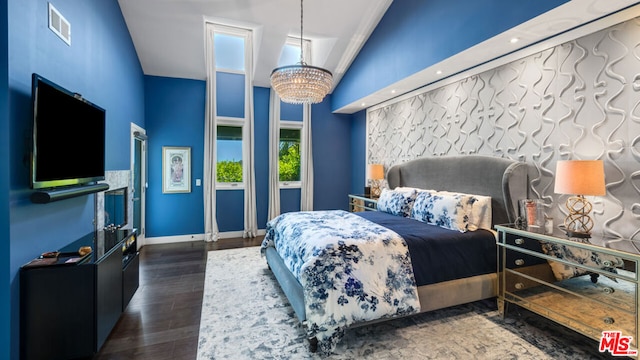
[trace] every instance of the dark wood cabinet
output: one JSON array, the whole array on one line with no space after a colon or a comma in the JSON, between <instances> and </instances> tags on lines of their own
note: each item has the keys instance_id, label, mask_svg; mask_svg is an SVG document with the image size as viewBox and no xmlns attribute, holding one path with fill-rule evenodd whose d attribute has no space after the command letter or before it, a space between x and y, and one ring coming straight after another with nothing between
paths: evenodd
<instances>
[{"instance_id":1,"label":"dark wood cabinet","mask_svg":"<svg viewBox=\"0 0 640 360\"><path fill-rule=\"evenodd\" d=\"M95 309L96 323L96 339L97 343L96 350L100 349L106 340L111 330L118 320L122 311L123 306L122 301L122 271L123 267L122 262L122 254L117 247L114 251L104 256L100 262L96 264L96 305Z\"/></svg>"},{"instance_id":2,"label":"dark wood cabinet","mask_svg":"<svg viewBox=\"0 0 640 360\"><path fill-rule=\"evenodd\" d=\"M60 255L55 263L41 266L30 263L21 268L20 276L21 298L21 337L20 346L22 359L71 359L91 356L99 351L139 286L139 261L135 230L117 230L109 233L91 233L60 250ZM92 246L93 252L85 257L80 256L77 252L81 246Z\"/></svg>"}]
</instances>

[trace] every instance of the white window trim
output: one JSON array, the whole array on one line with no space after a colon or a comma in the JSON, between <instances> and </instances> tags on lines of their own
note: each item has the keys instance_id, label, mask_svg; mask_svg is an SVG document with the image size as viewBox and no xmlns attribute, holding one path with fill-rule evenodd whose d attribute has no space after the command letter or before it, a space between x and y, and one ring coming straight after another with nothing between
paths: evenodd
<instances>
[{"instance_id":1,"label":"white window trim","mask_svg":"<svg viewBox=\"0 0 640 360\"><path fill-rule=\"evenodd\" d=\"M244 126L246 122L245 118L227 117L217 117L217 126L226 126L241 127L242 129L243 138L242 140L243 142L247 139L245 132L245 126ZM216 178L215 185L215 190L244 190L245 186L244 182L218 182ZM245 155L243 152L243 161ZM245 175L243 172L243 180ZM216 147L217 145L217 138L216 140Z\"/></svg>"},{"instance_id":2,"label":"white window trim","mask_svg":"<svg viewBox=\"0 0 640 360\"><path fill-rule=\"evenodd\" d=\"M285 121L281 120L279 128L282 129L289 129L300 130L301 137L300 142L301 140L301 149L302 147L302 136L304 125L302 121ZM279 181L279 189L301 189L302 185L302 181ZM302 170L304 167L303 163L304 159L301 153L300 165Z\"/></svg>"}]
</instances>

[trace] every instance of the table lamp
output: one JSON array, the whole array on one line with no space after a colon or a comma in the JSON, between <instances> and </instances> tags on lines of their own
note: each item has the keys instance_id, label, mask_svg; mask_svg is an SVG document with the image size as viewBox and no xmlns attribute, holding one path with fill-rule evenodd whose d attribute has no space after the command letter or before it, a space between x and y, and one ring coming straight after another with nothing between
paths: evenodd
<instances>
[{"instance_id":1,"label":"table lamp","mask_svg":"<svg viewBox=\"0 0 640 360\"><path fill-rule=\"evenodd\" d=\"M382 164L369 164L367 170L368 173L367 176L371 181L371 197L379 197L381 193L380 184L380 180L384 179L384 168Z\"/></svg>"},{"instance_id":2,"label":"table lamp","mask_svg":"<svg viewBox=\"0 0 640 360\"><path fill-rule=\"evenodd\" d=\"M554 192L560 194L568 194L575 195L568 198L566 202L568 213L564 222L565 231L569 237L584 238L590 238L590 232L594 224L593 220L589 215L592 209L592 204L583 195L590 195L601 196L606 194L604 175L604 166L602 160L562 160L557 162L555 178L555 183Z\"/></svg>"}]
</instances>

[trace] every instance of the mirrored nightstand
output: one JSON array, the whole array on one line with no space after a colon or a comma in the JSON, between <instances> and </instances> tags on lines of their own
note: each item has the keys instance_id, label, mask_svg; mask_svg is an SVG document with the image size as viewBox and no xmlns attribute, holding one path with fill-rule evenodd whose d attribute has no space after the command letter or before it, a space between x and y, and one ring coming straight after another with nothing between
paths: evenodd
<instances>
[{"instance_id":1,"label":"mirrored nightstand","mask_svg":"<svg viewBox=\"0 0 640 360\"><path fill-rule=\"evenodd\" d=\"M349 194L349 211L353 212L368 211L377 211L377 203L378 197L373 197L369 195L363 195Z\"/></svg>"}]
</instances>

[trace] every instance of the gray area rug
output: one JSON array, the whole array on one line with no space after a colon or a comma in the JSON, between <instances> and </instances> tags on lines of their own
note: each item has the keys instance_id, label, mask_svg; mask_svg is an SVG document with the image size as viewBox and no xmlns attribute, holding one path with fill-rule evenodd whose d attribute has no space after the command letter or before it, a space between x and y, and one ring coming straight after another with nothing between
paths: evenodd
<instances>
[{"instance_id":1,"label":"gray area rug","mask_svg":"<svg viewBox=\"0 0 640 360\"><path fill-rule=\"evenodd\" d=\"M512 307L504 321L498 314L494 300L487 300L434 311L405 318L348 330L330 359L593 359L610 358L598 352L598 343L592 340L520 308ZM257 247L211 251L208 254L198 348L198 359L321 359L318 355L310 353L303 329Z\"/></svg>"}]
</instances>

